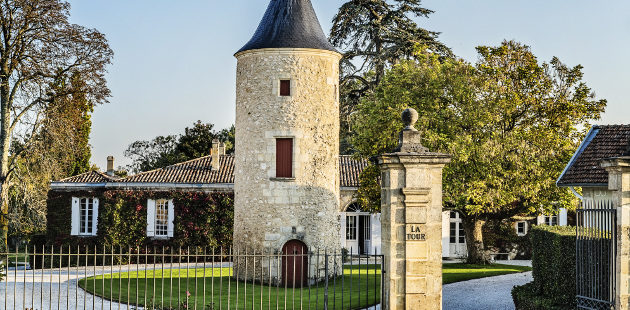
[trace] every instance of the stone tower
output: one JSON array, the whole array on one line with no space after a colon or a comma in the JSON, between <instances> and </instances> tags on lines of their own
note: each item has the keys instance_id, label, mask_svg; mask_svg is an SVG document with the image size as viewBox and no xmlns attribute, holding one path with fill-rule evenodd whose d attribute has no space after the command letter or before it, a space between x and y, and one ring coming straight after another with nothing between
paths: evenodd
<instances>
[{"instance_id":1,"label":"stone tower","mask_svg":"<svg viewBox=\"0 0 630 310\"><path fill-rule=\"evenodd\" d=\"M341 56L329 42L324 34L309 0L272 0L252 39L235 54L237 61L235 163L234 246L252 252L282 252L287 243L299 244L314 250L340 251L338 214L339 198L339 165L338 161L339 107L338 85L339 81L339 61Z\"/></svg>"}]
</instances>

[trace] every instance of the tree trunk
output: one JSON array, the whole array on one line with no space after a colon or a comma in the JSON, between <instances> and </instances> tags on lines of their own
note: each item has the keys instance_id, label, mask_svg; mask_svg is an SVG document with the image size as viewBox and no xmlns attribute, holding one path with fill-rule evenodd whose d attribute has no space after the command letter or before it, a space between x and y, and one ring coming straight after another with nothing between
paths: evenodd
<instances>
[{"instance_id":1,"label":"tree trunk","mask_svg":"<svg viewBox=\"0 0 630 310\"><path fill-rule=\"evenodd\" d=\"M485 223L485 221L475 218L464 216L462 218L462 224L464 229L466 241L467 249L467 258L466 262L470 264L486 264L490 263L489 257L486 254L484 245L483 240L483 232L482 228Z\"/></svg>"},{"instance_id":2,"label":"tree trunk","mask_svg":"<svg viewBox=\"0 0 630 310\"><path fill-rule=\"evenodd\" d=\"M7 248L8 222L7 216L9 209L8 201L9 191L9 155L11 144L11 132L10 128L11 122L10 95L9 80L7 77L8 68L5 62L1 67L0 76L2 76L0 90L0 210L2 214L0 214L0 224L1 228L0 237L0 250L4 252Z\"/></svg>"}]
</instances>

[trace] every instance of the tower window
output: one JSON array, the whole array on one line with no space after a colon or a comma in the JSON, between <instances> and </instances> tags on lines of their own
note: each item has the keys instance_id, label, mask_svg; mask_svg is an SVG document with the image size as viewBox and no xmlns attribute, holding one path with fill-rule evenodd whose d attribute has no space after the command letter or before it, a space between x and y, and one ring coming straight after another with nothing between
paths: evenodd
<instances>
[{"instance_id":1,"label":"tower window","mask_svg":"<svg viewBox=\"0 0 630 310\"><path fill-rule=\"evenodd\" d=\"M291 81L289 80L280 80L280 96L290 96L291 94Z\"/></svg>"},{"instance_id":2,"label":"tower window","mask_svg":"<svg viewBox=\"0 0 630 310\"><path fill-rule=\"evenodd\" d=\"M292 172L292 166L293 144L293 138L276 138L276 178L289 178L293 177Z\"/></svg>"}]
</instances>

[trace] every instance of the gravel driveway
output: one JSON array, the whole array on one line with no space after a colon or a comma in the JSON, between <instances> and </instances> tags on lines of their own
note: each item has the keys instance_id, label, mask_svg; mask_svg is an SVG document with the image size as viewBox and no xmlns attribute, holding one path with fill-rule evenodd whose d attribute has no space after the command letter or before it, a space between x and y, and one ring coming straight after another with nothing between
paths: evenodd
<instances>
[{"instance_id":1,"label":"gravel driveway","mask_svg":"<svg viewBox=\"0 0 630 310\"><path fill-rule=\"evenodd\" d=\"M122 266L106 267L71 268L35 270L17 270L13 268L9 268L7 279L0 282L0 309L35 309L39 310L66 309L136 309L135 307L108 301L92 295L78 287L77 283L79 279L96 275L129 271L154 269L154 265L126 265ZM186 268L186 264L172 266L165 264L165 268ZM191 263L188 268L202 268L201 264L196 265ZM208 263L205 268L211 268ZM219 263L214 265L219 268ZM229 266L224 263L224 267Z\"/></svg>"},{"instance_id":2,"label":"gravel driveway","mask_svg":"<svg viewBox=\"0 0 630 310\"><path fill-rule=\"evenodd\" d=\"M511 290L514 286L525 284L533 280L531 271L529 272L490 277L448 284L443 286L443 309L448 310L495 310L514 309L514 306L511 295Z\"/></svg>"}]
</instances>

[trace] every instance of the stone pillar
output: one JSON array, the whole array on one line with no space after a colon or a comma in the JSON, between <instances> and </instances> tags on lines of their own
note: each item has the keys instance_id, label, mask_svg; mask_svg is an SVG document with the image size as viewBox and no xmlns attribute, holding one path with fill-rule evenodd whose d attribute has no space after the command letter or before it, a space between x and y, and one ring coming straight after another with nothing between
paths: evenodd
<instances>
[{"instance_id":1,"label":"stone pillar","mask_svg":"<svg viewBox=\"0 0 630 310\"><path fill-rule=\"evenodd\" d=\"M384 257L384 292L383 309L442 309L442 169L451 160L449 155L430 152L420 144L420 134L413 126L417 119L417 111L409 109L402 114L406 128L400 133L400 145L395 152L379 156L378 161L381 168L381 191L382 249Z\"/></svg>"},{"instance_id":2,"label":"stone pillar","mask_svg":"<svg viewBox=\"0 0 630 310\"><path fill-rule=\"evenodd\" d=\"M620 310L626 310L630 309L630 157L619 157L610 159L603 160L601 166L605 168L609 175L608 184L609 190L612 191L613 203L617 208L617 244L616 261L617 281L616 286L615 309Z\"/></svg>"}]
</instances>

